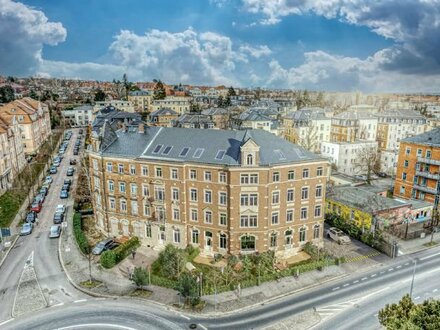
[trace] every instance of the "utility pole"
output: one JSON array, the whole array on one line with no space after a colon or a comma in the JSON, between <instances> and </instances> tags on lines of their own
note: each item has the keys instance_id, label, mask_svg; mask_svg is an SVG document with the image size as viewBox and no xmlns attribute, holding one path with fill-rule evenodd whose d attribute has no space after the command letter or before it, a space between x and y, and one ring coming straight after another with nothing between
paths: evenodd
<instances>
[{"instance_id":1,"label":"utility pole","mask_svg":"<svg viewBox=\"0 0 440 330\"><path fill-rule=\"evenodd\" d=\"M415 275L417 263L417 261L418 260L414 259L414 266L412 278L410 289L410 299L412 296L413 288Z\"/></svg>"}]
</instances>

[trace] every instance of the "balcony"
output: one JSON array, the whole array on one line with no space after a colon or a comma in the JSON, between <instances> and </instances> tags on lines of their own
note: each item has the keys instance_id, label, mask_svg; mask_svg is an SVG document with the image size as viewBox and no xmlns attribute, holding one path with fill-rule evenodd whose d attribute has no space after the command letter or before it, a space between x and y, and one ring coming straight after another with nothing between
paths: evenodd
<instances>
[{"instance_id":1,"label":"balcony","mask_svg":"<svg viewBox=\"0 0 440 330\"><path fill-rule=\"evenodd\" d=\"M434 165L440 166L440 160L437 160L429 158L417 157L417 161L421 163L431 164Z\"/></svg>"},{"instance_id":2,"label":"balcony","mask_svg":"<svg viewBox=\"0 0 440 330\"><path fill-rule=\"evenodd\" d=\"M418 176L425 177L431 179L438 180L440 179L440 175L437 173L431 173L427 171L416 171L416 175Z\"/></svg>"},{"instance_id":3,"label":"balcony","mask_svg":"<svg viewBox=\"0 0 440 330\"><path fill-rule=\"evenodd\" d=\"M437 190L435 189L424 186L422 186L414 184L413 187L414 189L418 190L435 195L436 193L437 195Z\"/></svg>"}]
</instances>

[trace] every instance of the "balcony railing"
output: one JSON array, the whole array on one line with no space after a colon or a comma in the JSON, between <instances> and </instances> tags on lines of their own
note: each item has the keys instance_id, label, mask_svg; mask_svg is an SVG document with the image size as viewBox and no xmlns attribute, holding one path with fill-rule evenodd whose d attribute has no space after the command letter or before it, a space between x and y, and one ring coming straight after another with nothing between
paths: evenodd
<instances>
[{"instance_id":1,"label":"balcony railing","mask_svg":"<svg viewBox=\"0 0 440 330\"><path fill-rule=\"evenodd\" d=\"M438 180L440 179L440 175L437 173L431 173L427 171L416 171L416 175L419 176L428 178L436 180Z\"/></svg>"},{"instance_id":2,"label":"balcony railing","mask_svg":"<svg viewBox=\"0 0 440 330\"><path fill-rule=\"evenodd\" d=\"M419 190L427 193L434 194L434 195L437 194L437 190L435 189L424 186L422 186L414 184L413 188L417 190Z\"/></svg>"},{"instance_id":3,"label":"balcony railing","mask_svg":"<svg viewBox=\"0 0 440 330\"><path fill-rule=\"evenodd\" d=\"M417 157L417 161L423 163L436 165L440 166L440 160L432 159L431 158Z\"/></svg>"}]
</instances>

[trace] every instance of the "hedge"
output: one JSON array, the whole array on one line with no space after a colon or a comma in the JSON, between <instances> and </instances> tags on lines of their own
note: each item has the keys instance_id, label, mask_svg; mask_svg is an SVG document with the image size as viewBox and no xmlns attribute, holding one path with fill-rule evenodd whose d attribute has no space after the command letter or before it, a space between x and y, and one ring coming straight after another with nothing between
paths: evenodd
<instances>
[{"instance_id":1,"label":"hedge","mask_svg":"<svg viewBox=\"0 0 440 330\"><path fill-rule=\"evenodd\" d=\"M124 259L135 249L140 246L140 242L138 237L133 237L113 250L105 251L101 256L100 261L101 265L105 268L111 268L120 262Z\"/></svg>"},{"instance_id":2,"label":"hedge","mask_svg":"<svg viewBox=\"0 0 440 330\"><path fill-rule=\"evenodd\" d=\"M82 229L82 221L81 214L79 213L75 213L73 217L73 229L75 238L78 245L82 253L87 254L89 253L89 244L85 235Z\"/></svg>"},{"instance_id":3,"label":"hedge","mask_svg":"<svg viewBox=\"0 0 440 330\"><path fill-rule=\"evenodd\" d=\"M175 289L177 285L177 281L172 280L167 278L162 277L157 275L151 274L151 284L172 289Z\"/></svg>"}]
</instances>

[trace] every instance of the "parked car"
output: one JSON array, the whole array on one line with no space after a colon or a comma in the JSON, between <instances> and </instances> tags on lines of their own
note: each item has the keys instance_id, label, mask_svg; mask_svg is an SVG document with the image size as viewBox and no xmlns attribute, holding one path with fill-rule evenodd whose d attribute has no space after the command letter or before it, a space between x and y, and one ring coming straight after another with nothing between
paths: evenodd
<instances>
[{"instance_id":1,"label":"parked car","mask_svg":"<svg viewBox=\"0 0 440 330\"><path fill-rule=\"evenodd\" d=\"M46 182L52 183L53 182L53 178L49 175L50 176L46 176L45 181Z\"/></svg>"},{"instance_id":2,"label":"parked car","mask_svg":"<svg viewBox=\"0 0 440 330\"><path fill-rule=\"evenodd\" d=\"M365 180L363 181L367 180L367 176L365 175L355 175L355 178L361 180Z\"/></svg>"},{"instance_id":3,"label":"parked car","mask_svg":"<svg viewBox=\"0 0 440 330\"><path fill-rule=\"evenodd\" d=\"M118 247L120 244L116 242L114 242L110 244L107 250L112 250Z\"/></svg>"},{"instance_id":4,"label":"parked car","mask_svg":"<svg viewBox=\"0 0 440 330\"><path fill-rule=\"evenodd\" d=\"M44 196L47 196L48 191L48 187L43 186L42 189L41 187L39 193L42 194L44 194Z\"/></svg>"},{"instance_id":5,"label":"parked car","mask_svg":"<svg viewBox=\"0 0 440 330\"><path fill-rule=\"evenodd\" d=\"M79 132L80 135L83 134L83 129L80 129Z\"/></svg>"},{"instance_id":6,"label":"parked car","mask_svg":"<svg viewBox=\"0 0 440 330\"><path fill-rule=\"evenodd\" d=\"M37 213L39 213L40 212L42 207L41 203L37 202L39 201L34 201L31 206L31 211L33 211Z\"/></svg>"},{"instance_id":7,"label":"parked car","mask_svg":"<svg viewBox=\"0 0 440 330\"><path fill-rule=\"evenodd\" d=\"M382 178L386 178L387 176L387 174L383 172L381 172L377 173L378 176Z\"/></svg>"},{"instance_id":8,"label":"parked car","mask_svg":"<svg viewBox=\"0 0 440 330\"><path fill-rule=\"evenodd\" d=\"M28 235L32 233L33 227L32 223L24 223L20 232L20 236L23 236Z\"/></svg>"},{"instance_id":9,"label":"parked car","mask_svg":"<svg viewBox=\"0 0 440 330\"><path fill-rule=\"evenodd\" d=\"M92 254L96 255L100 255L103 252L109 249L109 248L114 242L114 240L110 238L109 238L100 242L93 248L92 253Z\"/></svg>"},{"instance_id":10,"label":"parked car","mask_svg":"<svg viewBox=\"0 0 440 330\"><path fill-rule=\"evenodd\" d=\"M34 223L36 220L37 216L36 212L32 211L31 211L27 213L25 220L25 222L30 223Z\"/></svg>"},{"instance_id":11,"label":"parked car","mask_svg":"<svg viewBox=\"0 0 440 330\"><path fill-rule=\"evenodd\" d=\"M49 174L56 174L57 172L57 168L54 166L51 167L49 172L51 173Z\"/></svg>"},{"instance_id":12,"label":"parked car","mask_svg":"<svg viewBox=\"0 0 440 330\"><path fill-rule=\"evenodd\" d=\"M73 151L73 155L78 155L79 153L79 149L75 148Z\"/></svg>"},{"instance_id":13,"label":"parked car","mask_svg":"<svg viewBox=\"0 0 440 330\"><path fill-rule=\"evenodd\" d=\"M60 213L64 214L66 210L66 206L64 204L60 204L58 205L57 206L55 211L56 213Z\"/></svg>"},{"instance_id":14,"label":"parked car","mask_svg":"<svg viewBox=\"0 0 440 330\"><path fill-rule=\"evenodd\" d=\"M39 194L35 196L34 201L38 201L41 204L43 204L45 200L45 194L41 193L39 193Z\"/></svg>"},{"instance_id":15,"label":"parked car","mask_svg":"<svg viewBox=\"0 0 440 330\"><path fill-rule=\"evenodd\" d=\"M76 159L70 159L70 160L69 164L72 165L76 165L77 163Z\"/></svg>"},{"instance_id":16,"label":"parked car","mask_svg":"<svg viewBox=\"0 0 440 330\"><path fill-rule=\"evenodd\" d=\"M73 176L74 172L74 168L73 167L69 167L66 174L68 176Z\"/></svg>"},{"instance_id":17,"label":"parked car","mask_svg":"<svg viewBox=\"0 0 440 330\"><path fill-rule=\"evenodd\" d=\"M335 241L339 244L349 244L351 241L351 239L343 232L339 229L335 227L331 227L327 232L327 236Z\"/></svg>"},{"instance_id":18,"label":"parked car","mask_svg":"<svg viewBox=\"0 0 440 330\"><path fill-rule=\"evenodd\" d=\"M49 182L45 182L42 186L42 188L48 189L46 190L48 191L50 187L50 183Z\"/></svg>"},{"instance_id":19,"label":"parked car","mask_svg":"<svg viewBox=\"0 0 440 330\"><path fill-rule=\"evenodd\" d=\"M70 190L70 185L69 184L65 184L62 186L62 190L65 190L69 192Z\"/></svg>"},{"instance_id":20,"label":"parked car","mask_svg":"<svg viewBox=\"0 0 440 330\"><path fill-rule=\"evenodd\" d=\"M50 227L50 231L49 238L58 238L60 236L61 232L61 226L59 225L53 225Z\"/></svg>"},{"instance_id":21,"label":"parked car","mask_svg":"<svg viewBox=\"0 0 440 330\"><path fill-rule=\"evenodd\" d=\"M53 166L58 167L60 166L60 161L55 160L53 164Z\"/></svg>"},{"instance_id":22,"label":"parked car","mask_svg":"<svg viewBox=\"0 0 440 330\"><path fill-rule=\"evenodd\" d=\"M62 223L64 219L64 214L62 213L58 213L58 212L54 214L53 218L53 222L54 224L58 224Z\"/></svg>"},{"instance_id":23,"label":"parked car","mask_svg":"<svg viewBox=\"0 0 440 330\"><path fill-rule=\"evenodd\" d=\"M72 179L68 178L64 179L64 184L66 184L71 185L72 183Z\"/></svg>"},{"instance_id":24,"label":"parked car","mask_svg":"<svg viewBox=\"0 0 440 330\"><path fill-rule=\"evenodd\" d=\"M69 195L68 191L63 189L64 190L61 190L60 194L60 198L63 199L65 199L69 197Z\"/></svg>"}]
</instances>

